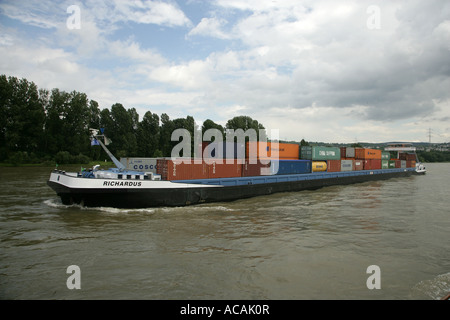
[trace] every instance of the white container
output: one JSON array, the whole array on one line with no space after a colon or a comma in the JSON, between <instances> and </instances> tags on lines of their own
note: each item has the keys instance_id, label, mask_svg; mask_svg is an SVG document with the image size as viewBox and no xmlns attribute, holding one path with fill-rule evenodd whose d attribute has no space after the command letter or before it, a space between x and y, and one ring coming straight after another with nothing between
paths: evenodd
<instances>
[{"instance_id":1,"label":"white container","mask_svg":"<svg viewBox=\"0 0 450 320\"><path fill-rule=\"evenodd\" d=\"M120 158L120 162L129 170L131 170L143 172L151 172L155 174L156 174L157 158Z\"/></svg>"}]
</instances>

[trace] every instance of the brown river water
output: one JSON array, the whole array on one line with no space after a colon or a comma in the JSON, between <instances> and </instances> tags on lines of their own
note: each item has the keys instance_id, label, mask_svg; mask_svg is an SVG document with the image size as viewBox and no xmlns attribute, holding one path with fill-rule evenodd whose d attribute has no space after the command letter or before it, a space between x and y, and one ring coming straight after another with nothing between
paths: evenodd
<instances>
[{"instance_id":1,"label":"brown river water","mask_svg":"<svg viewBox=\"0 0 450 320\"><path fill-rule=\"evenodd\" d=\"M334 299L419 300L440 299L450 292L450 164L427 164L427 175L323 188L319 190L277 194L230 202L175 208L154 208L134 210L64 206L46 183L52 168L0 168L0 299L67 299L236 300L289 300ZM78 266L80 289L69 289L67 267ZM368 280L372 275L367 268L374 265L378 267L377 288L369 289Z\"/></svg>"}]
</instances>

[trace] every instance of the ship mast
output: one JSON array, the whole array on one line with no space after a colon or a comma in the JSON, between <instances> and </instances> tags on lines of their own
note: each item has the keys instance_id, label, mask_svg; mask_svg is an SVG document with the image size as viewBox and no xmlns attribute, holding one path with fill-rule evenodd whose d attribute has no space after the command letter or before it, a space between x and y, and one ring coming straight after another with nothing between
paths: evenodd
<instances>
[{"instance_id":1,"label":"ship mast","mask_svg":"<svg viewBox=\"0 0 450 320\"><path fill-rule=\"evenodd\" d=\"M103 142L98 138L104 138L106 144L107 139L105 135L103 133L99 135L98 132L100 130L94 129L89 129L91 133L91 138L98 142L111 159L118 169L121 171L126 169L124 165L119 161L115 157L109 150Z\"/></svg>"}]
</instances>

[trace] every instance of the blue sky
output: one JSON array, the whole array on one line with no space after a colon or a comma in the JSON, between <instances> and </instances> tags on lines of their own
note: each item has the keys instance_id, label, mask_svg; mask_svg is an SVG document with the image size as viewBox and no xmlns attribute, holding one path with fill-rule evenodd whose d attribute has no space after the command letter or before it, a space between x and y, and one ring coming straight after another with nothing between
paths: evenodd
<instances>
[{"instance_id":1,"label":"blue sky","mask_svg":"<svg viewBox=\"0 0 450 320\"><path fill-rule=\"evenodd\" d=\"M247 115L259 121L268 129L279 129L280 139L334 142L428 141L428 129L432 129L432 142L450 142L450 5L449 1L353 0L344 1L328 0L216 0L158 1L98 0L70 1L0 0L0 73L33 81L41 88L85 92L90 99L98 101L101 108L108 108L115 103L121 103L127 108L136 108L141 116L148 110L158 114L167 113L172 119L192 115L199 124L208 118L223 125L234 116ZM66 10L74 4L79 10L79 16L74 10Z\"/></svg>"}]
</instances>

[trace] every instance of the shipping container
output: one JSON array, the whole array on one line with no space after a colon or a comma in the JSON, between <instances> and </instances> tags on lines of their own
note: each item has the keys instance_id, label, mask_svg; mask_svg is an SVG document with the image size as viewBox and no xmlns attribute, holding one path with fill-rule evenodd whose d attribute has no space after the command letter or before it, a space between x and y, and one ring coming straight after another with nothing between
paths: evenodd
<instances>
[{"instance_id":1,"label":"shipping container","mask_svg":"<svg viewBox=\"0 0 450 320\"><path fill-rule=\"evenodd\" d=\"M300 155L302 159L309 160L317 161L318 160L340 160L341 158L341 151L339 147L331 147L313 146L315 147L307 146L302 146L301 149L301 153Z\"/></svg>"},{"instance_id":2,"label":"shipping container","mask_svg":"<svg viewBox=\"0 0 450 320\"><path fill-rule=\"evenodd\" d=\"M377 170L381 169L381 159L365 159L364 161L363 159L364 170Z\"/></svg>"},{"instance_id":3,"label":"shipping container","mask_svg":"<svg viewBox=\"0 0 450 320\"><path fill-rule=\"evenodd\" d=\"M276 154L278 151L278 159L291 160L299 160L299 144L284 143L268 142L246 142L246 159L265 159L275 157L276 159Z\"/></svg>"},{"instance_id":4,"label":"shipping container","mask_svg":"<svg viewBox=\"0 0 450 320\"><path fill-rule=\"evenodd\" d=\"M354 162L354 170L357 171L364 170L364 160L355 159Z\"/></svg>"},{"instance_id":5,"label":"shipping container","mask_svg":"<svg viewBox=\"0 0 450 320\"><path fill-rule=\"evenodd\" d=\"M266 163L262 163L259 161L255 162L257 163L252 163L247 158L242 166L242 175L243 177L247 177L265 175L269 175L270 173L270 162Z\"/></svg>"},{"instance_id":6,"label":"shipping container","mask_svg":"<svg viewBox=\"0 0 450 320\"><path fill-rule=\"evenodd\" d=\"M389 160L381 160L381 169L389 169Z\"/></svg>"},{"instance_id":7,"label":"shipping container","mask_svg":"<svg viewBox=\"0 0 450 320\"><path fill-rule=\"evenodd\" d=\"M389 169L391 169L396 168L395 161L396 160L389 160L389 165L388 163Z\"/></svg>"},{"instance_id":8,"label":"shipping container","mask_svg":"<svg viewBox=\"0 0 450 320\"><path fill-rule=\"evenodd\" d=\"M401 168L406 168L406 160L400 160L401 164Z\"/></svg>"},{"instance_id":9,"label":"shipping container","mask_svg":"<svg viewBox=\"0 0 450 320\"><path fill-rule=\"evenodd\" d=\"M399 154L399 158L400 160L404 160L408 161L409 159L409 161L416 160L416 154L412 153L401 153Z\"/></svg>"},{"instance_id":10,"label":"shipping container","mask_svg":"<svg viewBox=\"0 0 450 320\"><path fill-rule=\"evenodd\" d=\"M355 158L355 148L353 147L341 147L340 150L341 154L341 158L343 159L348 158Z\"/></svg>"},{"instance_id":11,"label":"shipping container","mask_svg":"<svg viewBox=\"0 0 450 320\"><path fill-rule=\"evenodd\" d=\"M312 171L311 160L279 160L277 161L271 161L270 170L271 168L271 174L281 175L294 174L300 174L311 173Z\"/></svg>"},{"instance_id":12,"label":"shipping container","mask_svg":"<svg viewBox=\"0 0 450 320\"><path fill-rule=\"evenodd\" d=\"M136 171L147 172L151 172L156 174L157 158L136 158L126 157L124 158L120 158L120 161L127 169Z\"/></svg>"},{"instance_id":13,"label":"shipping container","mask_svg":"<svg viewBox=\"0 0 450 320\"><path fill-rule=\"evenodd\" d=\"M341 160L327 160L327 171L330 172L340 172L341 170Z\"/></svg>"},{"instance_id":14,"label":"shipping container","mask_svg":"<svg viewBox=\"0 0 450 320\"><path fill-rule=\"evenodd\" d=\"M354 161L356 160L348 159L342 159L341 162L341 170L339 171L353 171L354 169Z\"/></svg>"},{"instance_id":15,"label":"shipping container","mask_svg":"<svg viewBox=\"0 0 450 320\"><path fill-rule=\"evenodd\" d=\"M381 150L365 148L355 148L355 158L358 159L377 159L381 160L382 152Z\"/></svg>"},{"instance_id":16,"label":"shipping container","mask_svg":"<svg viewBox=\"0 0 450 320\"><path fill-rule=\"evenodd\" d=\"M208 178L221 178L242 177L242 163L237 160L233 160L233 163L228 163L231 161L205 161L208 169Z\"/></svg>"},{"instance_id":17,"label":"shipping container","mask_svg":"<svg viewBox=\"0 0 450 320\"><path fill-rule=\"evenodd\" d=\"M416 161L412 160L406 160L406 167L409 168L414 168L416 165Z\"/></svg>"},{"instance_id":18,"label":"shipping container","mask_svg":"<svg viewBox=\"0 0 450 320\"><path fill-rule=\"evenodd\" d=\"M201 159L196 160L187 158L183 159L181 158L174 160L170 158L159 158L157 161L157 174L161 175L162 180L168 180L166 181L177 180L206 179L208 178L208 165Z\"/></svg>"},{"instance_id":19,"label":"shipping container","mask_svg":"<svg viewBox=\"0 0 450 320\"><path fill-rule=\"evenodd\" d=\"M312 171L315 172L319 172L326 171L327 169L327 163L324 161L312 161Z\"/></svg>"},{"instance_id":20,"label":"shipping container","mask_svg":"<svg viewBox=\"0 0 450 320\"><path fill-rule=\"evenodd\" d=\"M384 150L381 154L381 160L390 160L390 152L385 152Z\"/></svg>"},{"instance_id":21,"label":"shipping container","mask_svg":"<svg viewBox=\"0 0 450 320\"><path fill-rule=\"evenodd\" d=\"M401 168L401 160L396 159L395 161L394 159L395 163L395 168Z\"/></svg>"},{"instance_id":22,"label":"shipping container","mask_svg":"<svg viewBox=\"0 0 450 320\"><path fill-rule=\"evenodd\" d=\"M245 145L241 143L222 142L220 143L213 142L206 145L203 150L202 154L204 159L209 159L213 158L218 159L245 159Z\"/></svg>"}]
</instances>

